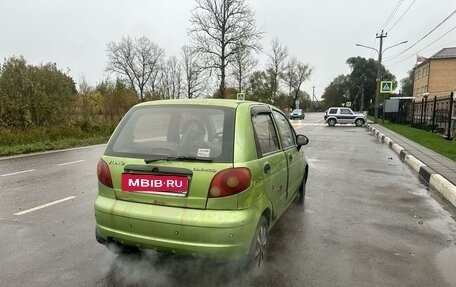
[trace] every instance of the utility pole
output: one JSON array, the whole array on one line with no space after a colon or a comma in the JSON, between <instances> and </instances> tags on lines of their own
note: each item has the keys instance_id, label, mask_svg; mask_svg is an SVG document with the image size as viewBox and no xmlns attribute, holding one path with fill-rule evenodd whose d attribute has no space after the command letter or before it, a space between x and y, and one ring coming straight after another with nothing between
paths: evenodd
<instances>
[{"instance_id":1,"label":"utility pole","mask_svg":"<svg viewBox=\"0 0 456 287\"><path fill-rule=\"evenodd\" d=\"M315 100L315 86L312 87L313 91L312 100L312 105L314 109L315 112L316 110L316 108L314 100Z\"/></svg>"},{"instance_id":2,"label":"utility pole","mask_svg":"<svg viewBox=\"0 0 456 287\"><path fill-rule=\"evenodd\" d=\"M379 100L380 92L381 72L381 67L383 47L383 38L387 38L387 33L383 34L383 30L382 30L380 35L379 36L377 32L376 34L376 38L380 38L380 45L379 50L373 47L366 46L361 44L356 44L356 46L358 46L374 50L378 53L378 61L376 85L375 108L375 123L379 122L378 121L378 114ZM409 41L402 41L402 42L386 48L385 51L389 49L408 42Z\"/></svg>"},{"instance_id":3,"label":"utility pole","mask_svg":"<svg viewBox=\"0 0 456 287\"><path fill-rule=\"evenodd\" d=\"M380 38L380 44L378 54L378 61L377 80L376 94L375 101L375 109L374 118L375 116L374 122L378 124L378 116L379 100L380 92L381 72L382 52L383 42L383 38L387 38L387 33L383 34L383 30L382 30L380 35L379 36L376 32L376 38Z\"/></svg>"},{"instance_id":4,"label":"utility pole","mask_svg":"<svg viewBox=\"0 0 456 287\"><path fill-rule=\"evenodd\" d=\"M365 74L362 74L361 79L362 80L361 85L360 91L361 95L360 106L360 111L363 112L364 112L364 82L366 77Z\"/></svg>"}]
</instances>

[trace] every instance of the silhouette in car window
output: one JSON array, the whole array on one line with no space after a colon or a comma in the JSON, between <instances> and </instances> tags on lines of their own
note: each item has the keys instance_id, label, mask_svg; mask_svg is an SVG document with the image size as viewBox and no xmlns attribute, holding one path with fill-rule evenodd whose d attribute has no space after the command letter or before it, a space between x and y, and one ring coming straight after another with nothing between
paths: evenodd
<instances>
[{"instance_id":1,"label":"silhouette in car window","mask_svg":"<svg viewBox=\"0 0 456 287\"><path fill-rule=\"evenodd\" d=\"M207 146L204 141L206 133L206 129L204 127L203 123L196 119L192 119L183 123L181 131L182 135L179 144L178 142L177 150L180 155L184 155L197 156L198 149L207 148Z\"/></svg>"}]
</instances>

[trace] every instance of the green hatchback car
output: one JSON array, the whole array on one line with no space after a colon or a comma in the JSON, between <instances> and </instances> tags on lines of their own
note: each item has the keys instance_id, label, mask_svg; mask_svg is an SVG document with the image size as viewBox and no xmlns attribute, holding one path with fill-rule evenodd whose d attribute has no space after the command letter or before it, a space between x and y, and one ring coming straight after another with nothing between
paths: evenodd
<instances>
[{"instance_id":1,"label":"green hatchback car","mask_svg":"<svg viewBox=\"0 0 456 287\"><path fill-rule=\"evenodd\" d=\"M296 133L286 116L277 107L257 102L215 99L181 99L146 102L136 105L126 114L112 135L97 167L99 193L94 204L96 223L96 238L98 242L108 246L117 246L116 250L148 249L179 254L225 260L243 260L249 267L262 269L266 255L269 230L292 202L301 203L304 199L308 168L302 146L308 143L308 137Z\"/></svg>"}]
</instances>

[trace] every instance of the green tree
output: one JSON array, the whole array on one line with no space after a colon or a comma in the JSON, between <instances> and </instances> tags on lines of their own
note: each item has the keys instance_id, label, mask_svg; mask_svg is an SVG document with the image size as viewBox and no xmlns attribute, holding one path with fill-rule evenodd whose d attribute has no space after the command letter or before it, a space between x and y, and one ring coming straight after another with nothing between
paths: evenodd
<instances>
[{"instance_id":1,"label":"green tree","mask_svg":"<svg viewBox=\"0 0 456 287\"><path fill-rule=\"evenodd\" d=\"M30 72L32 75L32 80L34 83L34 89L31 95L30 102L30 109L33 123L38 126L45 125L53 125L61 123L69 123L72 119L68 115L74 115L74 103L76 99L77 91L75 84L71 77L68 76L59 70L55 63L49 63L45 65L37 67L30 67Z\"/></svg>"},{"instance_id":2,"label":"green tree","mask_svg":"<svg viewBox=\"0 0 456 287\"><path fill-rule=\"evenodd\" d=\"M55 63L50 63L38 66L27 65L26 60L22 57L12 57L5 60L0 71L0 101L2 104L0 107L0 119L4 126L8 128L13 128L24 129L35 126L41 126L60 125L70 122L74 109L73 104L76 98L77 92L74 81L63 72L58 69Z\"/></svg>"},{"instance_id":3,"label":"green tree","mask_svg":"<svg viewBox=\"0 0 456 287\"><path fill-rule=\"evenodd\" d=\"M32 125L32 118L30 112L28 95L31 88L31 81L28 74L28 69L26 61L23 57L6 59L4 64L1 66L0 77L0 123L7 128L18 128L23 129Z\"/></svg>"},{"instance_id":4,"label":"green tree","mask_svg":"<svg viewBox=\"0 0 456 287\"><path fill-rule=\"evenodd\" d=\"M294 103L287 93L279 92L278 93L274 98L274 105L284 111L290 111L293 109Z\"/></svg>"},{"instance_id":5,"label":"green tree","mask_svg":"<svg viewBox=\"0 0 456 287\"><path fill-rule=\"evenodd\" d=\"M306 111L312 110L312 102L310 96L307 92L303 91L300 91L298 95L299 103L299 108L303 109Z\"/></svg>"},{"instance_id":6,"label":"green tree","mask_svg":"<svg viewBox=\"0 0 456 287\"><path fill-rule=\"evenodd\" d=\"M364 96L364 108L370 102L374 103L376 93L377 79L378 61L371 58L367 59L362 57L351 57L345 62L351 67L351 72L348 76L348 90L347 101L352 102L356 110L360 108L360 100L361 92ZM395 87L396 85L395 76L390 73L382 64L380 68L381 74L381 80L392 80Z\"/></svg>"},{"instance_id":7,"label":"green tree","mask_svg":"<svg viewBox=\"0 0 456 287\"><path fill-rule=\"evenodd\" d=\"M402 96L407 97L412 97L413 95L414 76L414 72L415 71L412 70L408 71L408 77L404 78L399 82L401 82L402 92Z\"/></svg>"},{"instance_id":8,"label":"green tree","mask_svg":"<svg viewBox=\"0 0 456 287\"><path fill-rule=\"evenodd\" d=\"M115 83L106 80L97 85L95 91L101 95L101 99L102 113L106 118L112 121L116 121L120 120L127 111L134 105L138 103L138 99L134 90L125 84L121 79L117 79Z\"/></svg>"},{"instance_id":9,"label":"green tree","mask_svg":"<svg viewBox=\"0 0 456 287\"><path fill-rule=\"evenodd\" d=\"M324 110L332 106L339 106L344 103L348 100L348 94L350 85L349 82L349 76L345 75L339 75L326 87L324 92L322 96L323 101L322 106Z\"/></svg>"},{"instance_id":10,"label":"green tree","mask_svg":"<svg viewBox=\"0 0 456 287\"><path fill-rule=\"evenodd\" d=\"M247 90L248 99L250 100L262 102L270 104L273 104L273 91L271 74L266 71L256 71L249 77L249 84Z\"/></svg>"},{"instance_id":11,"label":"green tree","mask_svg":"<svg viewBox=\"0 0 456 287\"><path fill-rule=\"evenodd\" d=\"M225 90L225 95L223 98L230 99L236 99L237 93L237 89L232 87L226 87ZM213 92L212 98L222 98L222 97L218 88L214 93Z\"/></svg>"}]
</instances>

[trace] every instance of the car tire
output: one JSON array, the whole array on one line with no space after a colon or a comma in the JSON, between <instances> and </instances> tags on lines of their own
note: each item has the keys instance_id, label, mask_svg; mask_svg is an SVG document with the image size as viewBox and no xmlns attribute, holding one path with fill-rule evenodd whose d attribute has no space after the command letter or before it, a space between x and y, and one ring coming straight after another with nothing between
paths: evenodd
<instances>
[{"instance_id":1,"label":"car tire","mask_svg":"<svg viewBox=\"0 0 456 287\"><path fill-rule=\"evenodd\" d=\"M329 120L328 118L327 124L328 122L328 126L335 126L336 122L336 119L332 118L330 118Z\"/></svg>"},{"instance_id":2,"label":"car tire","mask_svg":"<svg viewBox=\"0 0 456 287\"><path fill-rule=\"evenodd\" d=\"M364 120L362 119L356 119L355 121L355 125L359 127L363 126L364 124Z\"/></svg>"},{"instance_id":3,"label":"car tire","mask_svg":"<svg viewBox=\"0 0 456 287\"><path fill-rule=\"evenodd\" d=\"M267 256L267 250L269 238L268 239L269 231L268 222L264 216L261 216L252 240L252 241L248 255L246 259L246 265L248 272L256 277L262 274L266 260Z\"/></svg>"},{"instance_id":4,"label":"car tire","mask_svg":"<svg viewBox=\"0 0 456 287\"><path fill-rule=\"evenodd\" d=\"M297 205L303 205L305 200L306 186L306 179L305 177L298 191L298 196L296 197L296 201L295 201Z\"/></svg>"}]
</instances>

